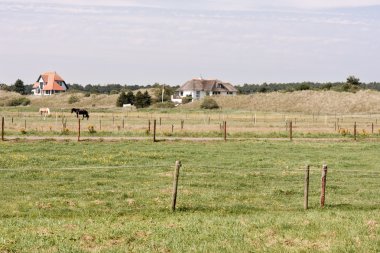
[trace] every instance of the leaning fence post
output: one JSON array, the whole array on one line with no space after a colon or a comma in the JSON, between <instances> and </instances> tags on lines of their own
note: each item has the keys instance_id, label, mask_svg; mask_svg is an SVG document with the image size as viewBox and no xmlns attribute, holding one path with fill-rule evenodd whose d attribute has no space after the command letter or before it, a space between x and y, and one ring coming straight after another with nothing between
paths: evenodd
<instances>
[{"instance_id":1,"label":"leaning fence post","mask_svg":"<svg viewBox=\"0 0 380 253\"><path fill-rule=\"evenodd\" d=\"M292 131L293 133L292 128L292 121L290 121L289 124L289 137L291 142L293 137L292 134L293 134Z\"/></svg>"},{"instance_id":2,"label":"leaning fence post","mask_svg":"<svg viewBox=\"0 0 380 253\"><path fill-rule=\"evenodd\" d=\"M81 127L81 122L80 124L81 120L79 118L78 121L78 143L80 141L80 137Z\"/></svg>"},{"instance_id":3,"label":"leaning fence post","mask_svg":"<svg viewBox=\"0 0 380 253\"><path fill-rule=\"evenodd\" d=\"M2 117L1 130L1 140L4 141L4 117Z\"/></svg>"},{"instance_id":4,"label":"leaning fence post","mask_svg":"<svg viewBox=\"0 0 380 253\"><path fill-rule=\"evenodd\" d=\"M156 118L153 123L153 142L156 142Z\"/></svg>"},{"instance_id":5,"label":"leaning fence post","mask_svg":"<svg viewBox=\"0 0 380 253\"><path fill-rule=\"evenodd\" d=\"M181 161L176 161L175 166L174 176L173 185L172 202L171 209L174 213L176 206L177 194L178 184L179 172L181 165Z\"/></svg>"},{"instance_id":6,"label":"leaning fence post","mask_svg":"<svg viewBox=\"0 0 380 253\"><path fill-rule=\"evenodd\" d=\"M309 188L309 176L310 166L308 165L306 165L305 170L305 176L304 193L304 209L307 210L308 208L308 204Z\"/></svg>"},{"instance_id":7,"label":"leaning fence post","mask_svg":"<svg viewBox=\"0 0 380 253\"><path fill-rule=\"evenodd\" d=\"M327 165L323 165L322 171L321 186L321 193L320 204L322 208L324 207L325 203L325 195L326 185L327 169Z\"/></svg>"}]
</instances>

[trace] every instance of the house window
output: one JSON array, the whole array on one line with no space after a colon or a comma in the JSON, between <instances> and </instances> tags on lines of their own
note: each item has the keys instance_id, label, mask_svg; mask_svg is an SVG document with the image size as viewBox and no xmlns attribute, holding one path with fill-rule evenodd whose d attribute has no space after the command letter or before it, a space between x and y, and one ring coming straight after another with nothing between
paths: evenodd
<instances>
[{"instance_id":1,"label":"house window","mask_svg":"<svg viewBox=\"0 0 380 253\"><path fill-rule=\"evenodd\" d=\"M196 91L196 98L200 98L200 91Z\"/></svg>"},{"instance_id":2,"label":"house window","mask_svg":"<svg viewBox=\"0 0 380 253\"><path fill-rule=\"evenodd\" d=\"M220 95L220 92L219 91L215 91L211 94L216 95Z\"/></svg>"},{"instance_id":3,"label":"house window","mask_svg":"<svg viewBox=\"0 0 380 253\"><path fill-rule=\"evenodd\" d=\"M234 93L232 92L227 92L228 95L232 95Z\"/></svg>"},{"instance_id":4,"label":"house window","mask_svg":"<svg viewBox=\"0 0 380 253\"><path fill-rule=\"evenodd\" d=\"M217 88L223 88L222 84L218 83L217 86Z\"/></svg>"},{"instance_id":5,"label":"house window","mask_svg":"<svg viewBox=\"0 0 380 253\"><path fill-rule=\"evenodd\" d=\"M181 91L180 94L180 96L183 96L183 91Z\"/></svg>"}]
</instances>

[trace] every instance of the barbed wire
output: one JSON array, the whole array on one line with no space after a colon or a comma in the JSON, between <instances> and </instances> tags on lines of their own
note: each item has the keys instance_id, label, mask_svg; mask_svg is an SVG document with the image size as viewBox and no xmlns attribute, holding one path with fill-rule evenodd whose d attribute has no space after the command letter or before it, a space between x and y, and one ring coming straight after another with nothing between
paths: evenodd
<instances>
[{"instance_id":1,"label":"barbed wire","mask_svg":"<svg viewBox=\"0 0 380 253\"><path fill-rule=\"evenodd\" d=\"M37 171L41 170L46 171L57 171L74 170L78 170L105 169L122 169L127 168L125 169L142 168L157 168L172 167L175 165L171 164L159 164L155 165L130 165L110 166L97 166L77 167L66 167L44 168L26 167L17 169L15 168L0 168L0 171L21 171L19 172L26 171Z\"/></svg>"}]
</instances>

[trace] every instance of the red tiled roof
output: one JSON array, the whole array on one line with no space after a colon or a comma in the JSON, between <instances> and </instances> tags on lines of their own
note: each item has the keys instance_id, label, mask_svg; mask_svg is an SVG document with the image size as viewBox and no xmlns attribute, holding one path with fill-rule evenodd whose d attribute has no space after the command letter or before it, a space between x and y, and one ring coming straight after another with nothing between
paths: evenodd
<instances>
[{"instance_id":1,"label":"red tiled roof","mask_svg":"<svg viewBox=\"0 0 380 253\"><path fill-rule=\"evenodd\" d=\"M64 81L61 76L60 76L55 72L46 72L42 74L41 74L38 79L36 83L33 86L33 88L38 88L39 86L39 82L40 78L42 78L45 84L43 88L44 91L51 90L58 91L62 91L66 90L57 83L60 82L64 82Z\"/></svg>"},{"instance_id":2,"label":"red tiled roof","mask_svg":"<svg viewBox=\"0 0 380 253\"><path fill-rule=\"evenodd\" d=\"M43 89L44 91L49 90L53 90L64 91L64 87L63 89L57 82L53 81L50 82L50 79L48 83Z\"/></svg>"}]
</instances>

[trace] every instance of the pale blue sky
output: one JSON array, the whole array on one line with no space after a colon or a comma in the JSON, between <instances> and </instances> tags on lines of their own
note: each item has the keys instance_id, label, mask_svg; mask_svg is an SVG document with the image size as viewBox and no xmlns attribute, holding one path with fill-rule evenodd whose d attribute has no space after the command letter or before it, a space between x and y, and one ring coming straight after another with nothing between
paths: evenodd
<instances>
[{"instance_id":1,"label":"pale blue sky","mask_svg":"<svg viewBox=\"0 0 380 253\"><path fill-rule=\"evenodd\" d=\"M57 71L68 83L93 84L104 84L111 83L147 85L156 82L179 85L194 77L216 78L236 84L269 82L332 81L343 81L348 75L357 75L363 82L380 81L380 0L231 0L195 0L191 1L173 0L53 0L49 1L29 0L0 0L0 82L12 83L19 77L26 83L34 83L39 74L46 71Z\"/></svg>"}]
</instances>

